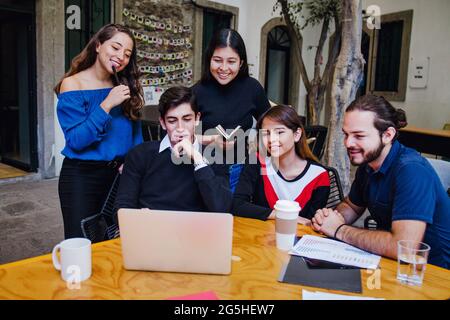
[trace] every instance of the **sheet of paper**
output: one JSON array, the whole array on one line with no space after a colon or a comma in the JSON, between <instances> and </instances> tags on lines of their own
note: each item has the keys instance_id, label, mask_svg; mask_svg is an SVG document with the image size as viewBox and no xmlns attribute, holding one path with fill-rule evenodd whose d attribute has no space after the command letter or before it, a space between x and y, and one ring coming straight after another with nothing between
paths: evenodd
<instances>
[{"instance_id":1,"label":"sheet of paper","mask_svg":"<svg viewBox=\"0 0 450 320\"><path fill-rule=\"evenodd\" d=\"M377 298L358 296L352 296L336 294L320 292L313 292L305 290L302 290L302 299L305 300L385 300L382 298Z\"/></svg>"},{"instance_id":2,"label":"sheet of paper","mask_svg":"<svg viewBox=\"0 0 450 320\"><path fill-rule=\"evenodd\" d=\"M308 258L328 261L336 263L370 269L375 269L378 267L381 257L367 252L342 242L316 236L304 235L296 244L289 253L293 255L303 256Z\"/></svg>"},{"instance_id":3,"label":"sheet of paper","mask_svg":"<svg viewBox=\"0 0 450 320\"><path fill-rule=\"evenodd\" d=\"M164 91L162 88L151 86L143 86L143 91L145 104L146 106L153 105L158 105L159 103L160 98Z\"/></svg>"}]
</instances>

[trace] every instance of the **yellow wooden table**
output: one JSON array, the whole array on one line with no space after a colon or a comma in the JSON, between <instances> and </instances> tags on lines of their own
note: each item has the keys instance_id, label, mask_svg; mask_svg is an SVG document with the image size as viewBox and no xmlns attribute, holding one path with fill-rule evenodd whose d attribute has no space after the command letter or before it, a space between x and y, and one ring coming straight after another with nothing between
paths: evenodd
<instances>
[{"instance_id":1,"label":"yellow wooden table","mask_svg":"<svg viewBox=\"0 0 450 320\"><path fill-rule=\"evenodd\" d=\"M122 263L120 239L100 243L93 245L93 273L91 278L81 283L81 289L70 290L53 267L51 255L45 255L0 266L0 299L166 299L173 296L182 296L212 290L221 299L293 299L298 300L302 298L302 289L352 295L349 293L282 283L277 281L282 265L288 262L289 255L275 248L275 227L273 221L264 222L251 219L235 218L234 227L232 272L230 276L127 271L123 268ZM428 265L422 287L413 287L399 284L396 279L396 261L383 258L381 262L381 280L379 289L374 288L374 281L367 281L371 274L361 269L363 296L377 297L389 299L450 299L450 271L430 265ZM316 234L308 227L299 225L298 234Z\"/></svg>"},{"instance_id":2,"label":"yellow wooden table","mask_svg":"<svg viewBox=\"0 0 450 320\"><path fill-rule=\"evenodd\" d=\"M399 130L402 132L411 132L426 135L439 137L443 137L449 139L450 139L450 130L433 129L421 128L412 126L408 126Z\"/></svg>"}]
</instances>

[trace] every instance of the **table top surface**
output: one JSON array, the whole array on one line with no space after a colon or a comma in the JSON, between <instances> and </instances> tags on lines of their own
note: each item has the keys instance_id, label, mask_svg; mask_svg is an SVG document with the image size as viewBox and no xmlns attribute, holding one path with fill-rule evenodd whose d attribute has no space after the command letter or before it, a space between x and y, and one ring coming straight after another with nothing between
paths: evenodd
<instances>
[{"instance_id":1,"label":"table top surface","mask_svg":"<svg viewBox=\"0 0 450 320\"><path fill-rule=\"evenodd\" d=\"M423 134L437 136L448 138L450 138L450 130L437 129L433 129L421 128L412 126L408 126L399 130L403 131Z\"/></svg>"},{"instance_id":2,"label":"table top surface","mask_svg":"<svg viewBox=\"0 0 450 320\"><path fill-rule=\"evenodd\" d=\"M0 299L165 299L176 296L183 296L212 290L221 300L236 299L279 299L300 300L302 296L302 289L358 296L350 293L283 283L277 281L283 265L289 261L289 255L285 252L278 250L275 245L275 226L273 221L263 221L235 217L234 226L232 274L228 275L213 275L133 271L123 269L120 239L94 244L92 248L93 273L91 278L81 283L80 289L70 290L53 266L50 254L6 264L0 266ZM380 263L381 280L378 290L369 278L373 275L373 271L361 270L362 296L390 299L450 299L450 271L431 265L427 266L423 285L419 287L404 285L397 282L396 277L397 262L383 257ZM311 228L299 224L297 235L316 234Z\"/></svg>"}]
</instances>

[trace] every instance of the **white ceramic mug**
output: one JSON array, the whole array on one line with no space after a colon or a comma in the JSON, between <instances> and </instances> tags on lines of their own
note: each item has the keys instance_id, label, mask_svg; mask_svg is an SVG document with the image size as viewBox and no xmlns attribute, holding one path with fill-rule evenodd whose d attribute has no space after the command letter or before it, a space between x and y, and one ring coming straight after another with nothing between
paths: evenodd
<instances>
[{"instance_id":1,"label":"white ceramic mug","mask_svg":"<svg viewBox=\"0 0 450 320\"><path fill-rule=\"evenodd\" d=\"M297 228L297 219L301 208L297 201L283 200L278 200L274 206L276 218L276 245L278 249L287 251L291 249L294 245Z\"/></svg>"},{"instance_id":2,"label":"white ceramic mug","mask_svg":"<svg viewBox=\"0 0 450 320\"><path fill-rule=\"evenodd\" d=\"M61 276L63 280L77 283L88 279L92 274L91 242L89 239L81 238L72 238L63 241L54 247L52 253L52 258L55 269L61 272ZM58 251L60 252L60 260L57 255Z\"/></svg>"}]
</instances>

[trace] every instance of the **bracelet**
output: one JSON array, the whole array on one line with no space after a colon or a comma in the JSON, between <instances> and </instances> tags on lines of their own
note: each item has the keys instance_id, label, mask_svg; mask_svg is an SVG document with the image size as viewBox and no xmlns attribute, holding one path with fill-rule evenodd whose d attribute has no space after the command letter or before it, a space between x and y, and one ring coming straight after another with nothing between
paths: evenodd
<instances>
[{"instance_id":1,"label":"bracelet","mask_svg":"<svg viewBox=\"0 0 450 320\"><path fill-rule=\"evenodd\" d=\"M334 234L334 237L333 238L337 240L340 240L336 238L338 237L336 237L338 232L339 231L341 227L346 226L345 222L344 224L341 224L336 230Z\"/></svg>"}]
</instances>

